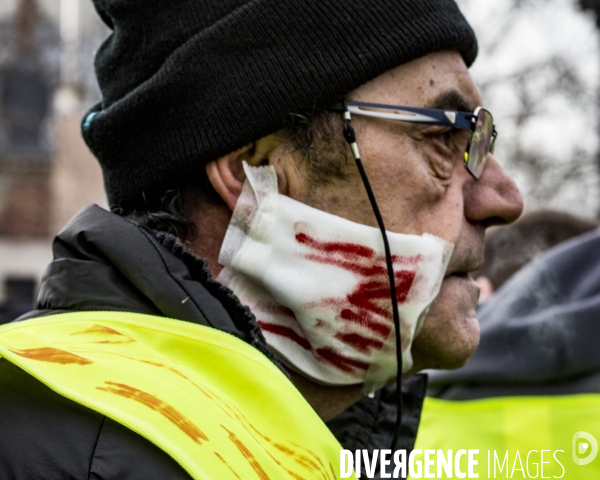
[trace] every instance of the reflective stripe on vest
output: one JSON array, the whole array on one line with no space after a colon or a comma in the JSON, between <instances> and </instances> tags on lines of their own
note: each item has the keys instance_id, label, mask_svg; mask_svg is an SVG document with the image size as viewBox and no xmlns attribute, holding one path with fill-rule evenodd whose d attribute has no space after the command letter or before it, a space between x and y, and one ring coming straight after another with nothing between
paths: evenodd
<instances>
[{"instance_id":1,"label":"reflective stripe on vest","mask_svg":"<svg viewBox=\"0 0 600 480\"><path fill-rule=\"evenodd\" d=\"M597 443L600 439L600 394L578 394L565 396L498 397L479 400L452 401L429 398L425 400L415 448L424 452L429 449L447 451L452 449L454 457L458 450L480 450L474 457L478 462L473 471L481 478L560 478L567 480L586 480L600 478L600 455L588 464L578 464L574 459L591 460L598 451ZM460 457L460 472L467 473L467 453ZM584 432L592 436L591 440L581 436L575 437L578 432ZM452 477L446 476L442 469L442 475L433 478L458 478L455 472ZM437 474L436 452L430 457L436 460L435 468L430 469ZM424 461L424 454L417 458Z\"/></svg>"},{"instance_id":2,"label":"reflective stripe on vest","mask_svg":"<svg viewBox=\"0 0 600 480\"><path fill-rule=\"evenodd\" d=\"M139 314L116 312L74 312L8 324L0 327L0 355L27 372L61 395L111 418L146 438L170 455L195 479L339 479L340 445L300 393L278 368L256 349L232 335L187 322Z\"/></svg>"}]
</instances>

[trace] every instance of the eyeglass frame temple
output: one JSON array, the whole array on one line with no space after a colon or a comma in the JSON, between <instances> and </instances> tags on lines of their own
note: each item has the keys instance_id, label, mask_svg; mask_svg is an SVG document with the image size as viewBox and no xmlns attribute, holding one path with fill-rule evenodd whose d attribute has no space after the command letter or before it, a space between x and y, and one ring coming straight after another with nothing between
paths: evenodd
<instances>
[{"instance_id":1,"label":"eyeglass frame temple","mask_svg":"<svg viewBox=\"0 0 600 480\"><path fill-rule=\"evenodd\" d=\"M450 127L469 130L473 130L475 123L476 117L473 113L450 110L398 106L366 102L350 101L345 102L336 104L330 108L334 111L343 112L344 107L344 103L350 113L378 118L384 118L412 123L419 123ZM373 108L409 112L414 115L404 115L400 113L373 112L362 108Z\"/></svg>"},{"instance_id":2,"label":"eyeglass frame temple","mask_svg":"<svg viewBox=\"0 0 600 480\"><path fill-rule=\"evenodd\" d=\"M481 106L477 107L473 113L450 110L400 106L346 100L335 104L331 107L331 110L340 112L347 111L359 115L377 118L384 118L412 123L417 123L456 128L472 131L465 150L464 161L466 169L474 178L479 179L479 177L468 165L469 152L474 132L476 128L478 114L482 109L489 114L492 120L492 140L489 145L488 154L493 152L494 145L498 134L494 124L491 112ZM382 109L399 110L413 113L415 115L403 115L399 113L393 113L387 114L383 112L375 112L361 109L361 107Z\"/></svg>"}]
</instances>

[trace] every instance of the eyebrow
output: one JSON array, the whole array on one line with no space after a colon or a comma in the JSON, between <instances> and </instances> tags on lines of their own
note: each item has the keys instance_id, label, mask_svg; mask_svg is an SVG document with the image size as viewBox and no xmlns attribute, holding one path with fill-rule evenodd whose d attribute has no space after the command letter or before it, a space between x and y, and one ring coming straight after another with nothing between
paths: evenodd
<instances>
[{"instance_id":1,"label":"eyebrow","mask_svg":"<svg viewBox=\"0 0 600 480\"><path fill-rule=\"evenodd\" d=\"M456 90L450 90L452 91L445 92L436 97L427 108L468 112L473 112L477 106L474 105Z\"/></svg>"}]
</instances>

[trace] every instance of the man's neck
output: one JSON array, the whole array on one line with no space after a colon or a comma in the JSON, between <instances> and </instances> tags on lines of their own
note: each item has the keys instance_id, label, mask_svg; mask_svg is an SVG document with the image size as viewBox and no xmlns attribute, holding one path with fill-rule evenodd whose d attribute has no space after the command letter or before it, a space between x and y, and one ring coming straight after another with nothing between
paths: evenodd
<instances>
[{"instance_id":1,"label":"man's neck","mask_svg":"<svg viewBox=\"0 0 600 480\"><path fill-rule=\"evenodd\" d=\"M288 369L292 382L324 422L331 420L353 404L362 398L362 385L338 386L327 386L316 383L297 373Z\"/></svg>"}]
</instances>

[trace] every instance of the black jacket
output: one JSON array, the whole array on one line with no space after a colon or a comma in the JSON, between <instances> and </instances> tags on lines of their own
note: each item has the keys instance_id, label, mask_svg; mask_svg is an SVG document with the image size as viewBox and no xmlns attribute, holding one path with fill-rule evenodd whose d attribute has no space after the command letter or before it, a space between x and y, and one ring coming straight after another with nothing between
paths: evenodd
<instances>
[{"instance_id":1,"label":"black jacket","mask_svg":"<svg viewBox=\"0 0 600 480\"><path fill-rule=\"evenodd\" d=\"M56 238L53 245L54 259L46 271L38 296L37 310L20 319L68 311L104 310L136 312L181 319L226 331L246 341L262 352L281 368L268 349L254 317L248 308L242 305L231 291L212 279L205 261L194 256L174 236L155 232L95 206L90 206L80 212ZM0 359L0 480L141 480L190 479L189 475L173 460L150 442L110 419L62 397L5 360ZM395 416L393 387L378 392L374 398L365 397L328 424L345 448L390 448ZM413 448L426 383L425 377L416 376L403 384L404 399L403 432L399 448Z\"/></svg>"}]
</instances>

